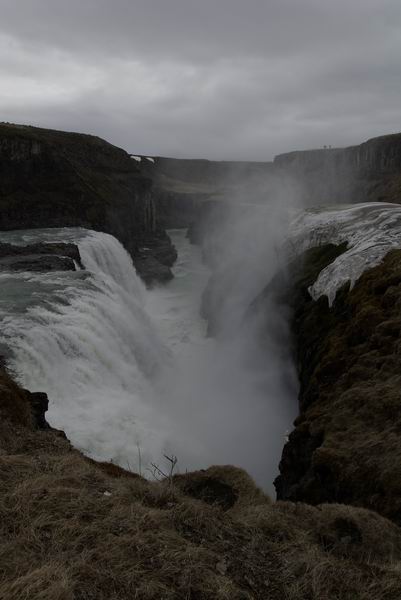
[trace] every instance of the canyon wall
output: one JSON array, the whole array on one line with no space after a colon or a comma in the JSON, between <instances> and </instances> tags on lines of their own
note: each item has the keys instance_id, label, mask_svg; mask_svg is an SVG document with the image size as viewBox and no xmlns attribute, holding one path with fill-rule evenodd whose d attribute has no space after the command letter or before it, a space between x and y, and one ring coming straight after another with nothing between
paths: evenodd
<instances>
[{"instance_id":1,"label":"canyon wall","mask_svg":"<svg viewBox=\"0 0 401 600\"><path fill-rule=\"evenodd\" d=\"M284 450L280 466L280 475L275 482L278 499L306 502L310 504L337 502L369 508L401 524L401 481L400 458L401 405L400 401L401 373L400 309L401 305L401 250L390 251L381 264L365 272L350 292L348 283L338 292L333 306L329 309L327 297L322 295L316 302L309 295L308 288L315 280L318 273L346 249L344 244L340 246L329 245L309 250L289 267L291 285L286 284L281 289L284 301L293 307L293 320L294 348L300 381L299 414Z\"/></svg>"},{"instance_id":2,"label":"canyon wall","mask_svg":"<svg viewBox=\"0 0 401 600\"><path fill-rule=\"evenodd\" d=\"M323 204L367 202L365 201L401 202L401 134L394 134L371 139L359 145L343 148L311 150L294 152L278 155L274 161L275 168L283 178L291 177L299 191L302 202L308 206Z\"/></svg>"},{"instance_id":3,"label":"canyon wall","mask_svg":"<svg viewBox=\"0 0 401 600\"><path fill-rule=\"evenodd\" d=\"M138 267L148 279L150 271L164 279L170 277L169 268L175 259L175 253L163 229L157 225L155 204L152 189L152 181L141 173L136 164L125 151L114 146L99 138L92 136L2 123L0 127L0 230L79 226L110 233L119 239L131 254Z\"/></svg>"},{"instance_id":4,"label":"canyon wall","mask_svg":"<svg viewBox=\"0 0 401 600\"><path fill-rule=\"evenodd\" d=\"M157 206L157 222L163 227L188 227L199 219L203 219L202 203L211 201L268 203L284 190L300 204L306 206L373 201L401 203L401 133L374 138L361 144L345 148L329 148L290 152L276 156L273 162L253 162L215 161L136 156L138 168L142 174L153 181L155 202Z\"/></svg>"},{"instance_id":5,"label":"canyon wall","mask_svg":"<svg viewBox=\"0 0 401 600\"><path fill-rule=\"evenodd\" d=\"M136 156L140 171L153 181L155 202L157 207L157 222L163 227L188 227L197 220L202 210L202 203L212 201L222 201L233 202L246 199L251 195L250 191L257 187L263 187L265 195L270 193L270 184L274 177L275 168L271 162L214 161L199 159L177 159L173 158Z\"/></svg>"}]
</instances>

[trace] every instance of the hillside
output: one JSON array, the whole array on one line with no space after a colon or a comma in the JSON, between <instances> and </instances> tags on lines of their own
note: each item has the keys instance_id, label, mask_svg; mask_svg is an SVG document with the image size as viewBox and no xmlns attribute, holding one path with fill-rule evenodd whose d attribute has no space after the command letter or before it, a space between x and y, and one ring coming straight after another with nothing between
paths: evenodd
<instances>
[{"instance_id":1,"label":"hillside","mask_svg":"<svg viewBox=\"0 0 401 600\"><path fill-rule=\"evenodd\" d=\"M61 432L47 428L43 417L46 406L46 396L33 396L17 387L2 371L0 375L0 536L0 599L5 600L121 600L126 598L151 599L243 600L248 599L272 600L393 599L400 597L401 530L391 522L371 511L334 504L316 507L286 502L272 504L243 471L232 467L219 467L153 482L109 464L101 464L91 461L72 448Z\"/></svg>"}]
</instances>

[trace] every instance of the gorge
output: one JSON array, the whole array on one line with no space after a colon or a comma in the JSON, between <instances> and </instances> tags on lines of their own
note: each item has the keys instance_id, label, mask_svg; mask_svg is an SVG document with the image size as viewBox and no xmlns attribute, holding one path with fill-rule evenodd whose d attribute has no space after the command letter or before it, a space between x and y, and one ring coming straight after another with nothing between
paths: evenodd
<instances>
[{"instance_id":1,"label":"gorge","mask_svg":"<svg viewBox=\"0 0 401 600\"><path fill-rule=\"evenodd\" d=\"M0 598L20 598L28 590L31 598L209 598L266 599L397 598L401 593L399 567L401 559L399 441L401 417L399 393L401 207L382 200L400 201L397 191L399 135L366 143L361 150L320 150L279 157L272 163L239 164L133 157L97 138L5 124L0 127L0 303L3 367L0 378L0 452L2 537ZM164 457L178 456L178 471L171 471ZM322 206L312 208L323 187ZM279 502L272 502L273 486L274 477ZM381 201L352 204L359 199ZM23 570L16 555L29 566Z\"/></svg>"}]
</instances>

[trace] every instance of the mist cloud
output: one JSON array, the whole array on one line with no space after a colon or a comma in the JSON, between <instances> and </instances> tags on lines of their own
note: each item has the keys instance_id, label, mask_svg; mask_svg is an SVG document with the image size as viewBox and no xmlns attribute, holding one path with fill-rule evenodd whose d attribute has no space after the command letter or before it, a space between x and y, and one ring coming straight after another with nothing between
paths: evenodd
<instances>
[{"instance_id":1,"label":"mist cloud","mask_svg":"<svg viewBox=\"0 0 401 600\"><path fill-rule=\"evenodd\" d=\"M0 112L2 120L95 133L132 152L175 156L269 160L277 153L293 149L357 143L369 137L399 130L401 81L399 69L401 6L393 0L339 0L336 4L314 0L252 0L246 3L238 0L205 1L201 3L190 0L117 1L95 0L62 2L58 0L0 0Z\"/></svg>"}]
</instances>

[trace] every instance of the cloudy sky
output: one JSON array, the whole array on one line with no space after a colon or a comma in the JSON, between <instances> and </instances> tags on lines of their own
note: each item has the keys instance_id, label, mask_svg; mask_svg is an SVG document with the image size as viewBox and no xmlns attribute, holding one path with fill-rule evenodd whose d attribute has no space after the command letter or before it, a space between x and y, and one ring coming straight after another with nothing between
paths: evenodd
<instances>
[{"instance_id":1,"label":"cloudy sky","mask_svg":"<svg viewBox=\"0 0 401 600\"><path fill-rule=\"evenodd\" d=\"M201 0L0 0L0 120L94 133L134 153L219 159L269 160L278 153L294 149L353 144L381 134L401 131L401 0Z\"/></svg>"}]
</instances>

